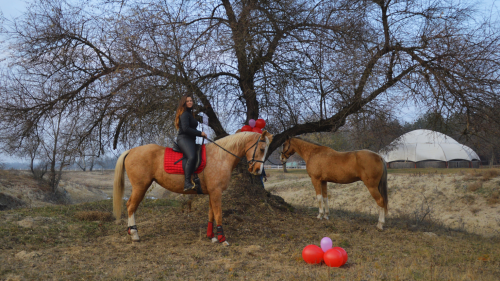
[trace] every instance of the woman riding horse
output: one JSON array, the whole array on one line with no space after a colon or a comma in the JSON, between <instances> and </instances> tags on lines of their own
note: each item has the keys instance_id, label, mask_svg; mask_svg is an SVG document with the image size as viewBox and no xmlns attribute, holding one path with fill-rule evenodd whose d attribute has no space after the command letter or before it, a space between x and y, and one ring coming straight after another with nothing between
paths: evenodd
<instances>
[{"instance_id":1,"label":"woman riding horse","mask_svg":"<svg viewBox=\"0 0 500 281\"><path fill-rule=\"evenodd\" d=\"M192 176L196 168L196 147L195 145L196 137L208 137L205 133L197 130L198 122L194 117L193 107L194 103L191 95L185 95L180 99L175 118L175 126L178 131L177 142L178 147L179 147L184 155L187 159L185 166L183 167L185 176L184 191L188 191L195 188L195 184L192 178Z\"/></svg>"}]
</instances>

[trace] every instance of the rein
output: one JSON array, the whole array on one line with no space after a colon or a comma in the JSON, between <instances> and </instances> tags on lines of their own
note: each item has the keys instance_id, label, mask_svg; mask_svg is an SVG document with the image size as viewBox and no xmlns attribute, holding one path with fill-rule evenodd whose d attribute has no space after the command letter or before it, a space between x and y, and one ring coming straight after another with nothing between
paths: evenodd
<instances>
[{"instance_id":1,"label":"rein","mask_svg":"<svg viewBox=\"0 0 500 281\"><path fill-rule=\"evenodd\" d=\"M256 163L254 162L259 162L264 163L264 161L259 160L255 160L255 155L257 147L257 144L260 142L266 142L265 140L261 140L260 138L248 149L245 151L245 155L251 148L255 146L254 152L251 160L249 161L244 160L243 157L240 157L227 150L218 144L214 141L208 138L205 138L226 152L230 154L239 159L241 160L239 161L244 161L247 163L253 163L252 165Z\"/></svg>"}]
</instances>

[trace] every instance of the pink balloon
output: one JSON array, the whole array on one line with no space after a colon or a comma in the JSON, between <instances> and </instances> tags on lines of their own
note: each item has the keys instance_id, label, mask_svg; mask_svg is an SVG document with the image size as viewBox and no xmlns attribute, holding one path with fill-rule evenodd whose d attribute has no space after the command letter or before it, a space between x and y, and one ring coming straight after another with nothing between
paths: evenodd
<instances>
[{"instance_id":1,"label":"pink balloon","mask_svg":"<svg viewBox=\"0 0 500 281\"><path fill-rule=\"evenodd\" d=\"M320 245L321 245L321 249L325 252L332 248L332 241L329 237L325 237L323 238L322 239Z\"/></svg>"},{"instance_id":2,"label":"pink balloon","mask_svg":"<svg viewBox=\"0 0 500 281\"><path fill-rule=\"evenodd\" d=\"M249 122L249 124L253 129L255 126L256 121L254 119L250 119Z\"/></svg>"}]
</instances>

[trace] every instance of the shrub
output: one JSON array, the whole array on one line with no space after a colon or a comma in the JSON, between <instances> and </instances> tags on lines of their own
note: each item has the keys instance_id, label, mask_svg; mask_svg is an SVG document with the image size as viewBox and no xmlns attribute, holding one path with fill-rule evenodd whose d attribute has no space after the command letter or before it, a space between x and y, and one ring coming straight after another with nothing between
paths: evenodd
<instances>
[{"instance_id":1,"label":"shrub","mask_svg":"<svg viewBox=\"0 0 500 281\"><path fill-rule=\"evenodd\" d=\"M490 170L486 170L483 174L483 180L486 181L490 180L491 179L499 176L500 175L500 171L495 169L488 169Z\"/></svg>"},{"instance_id":2,"label":"shrub","mask_svg":"<svg viewBox=\"0 0 500 281\"><path fill-rule=\"evenodd\" d=\"M499 203L500 201L500 192L496 190L490 194L489 198L487 198L487 203L490 205L494 205Z\"/></svg>"},{"instance_id":3,"label":"shrub","mask_svg":"<svg viewBox=\"0 0 500 281\"><path fill-rule=\"evenodd\" d=\"M469 186L468 184L468 190L472 192L474 192L481 188L482 186L482 182L478 181L477 181L473 183L472 182Z\"/></svg>"},{"instance_id":4,"label":"shrub","mask_svg":"<svg viewBox=\"0 0 500 281\"><path fill-rule=\"evenodd\" d=\"M464 176L463 181L470 181L475 180L475 179L474 175L470 174L468 174Z\"/></svg>"}]
</instances>

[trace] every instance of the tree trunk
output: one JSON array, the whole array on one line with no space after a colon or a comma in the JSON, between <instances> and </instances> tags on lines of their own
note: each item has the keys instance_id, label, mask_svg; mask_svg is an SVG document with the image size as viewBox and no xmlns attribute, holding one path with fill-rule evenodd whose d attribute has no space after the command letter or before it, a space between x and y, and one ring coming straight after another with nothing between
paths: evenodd
<instances>
[{"instance_id":1,"label":"tree trunk","mask_svg":"<svg viewBox=\"0 0 500 281\"><path fill-rule=\"evenodd\" d=\"M95 158L93 155L91 158L89 170L90 171L94 170L93 169L94 164L95 160Z\"/></svg>"},{"instance_id":2,"label":"tree trunk","mask_svg":"<svg viewBox=\"0 0 500 281\"><path fill-rule=\"evenodd\" d=\"M287 169L286 168L286 163L283 163L283 171L284 173L288 173Z\"/></svg>"}]
</instances>

